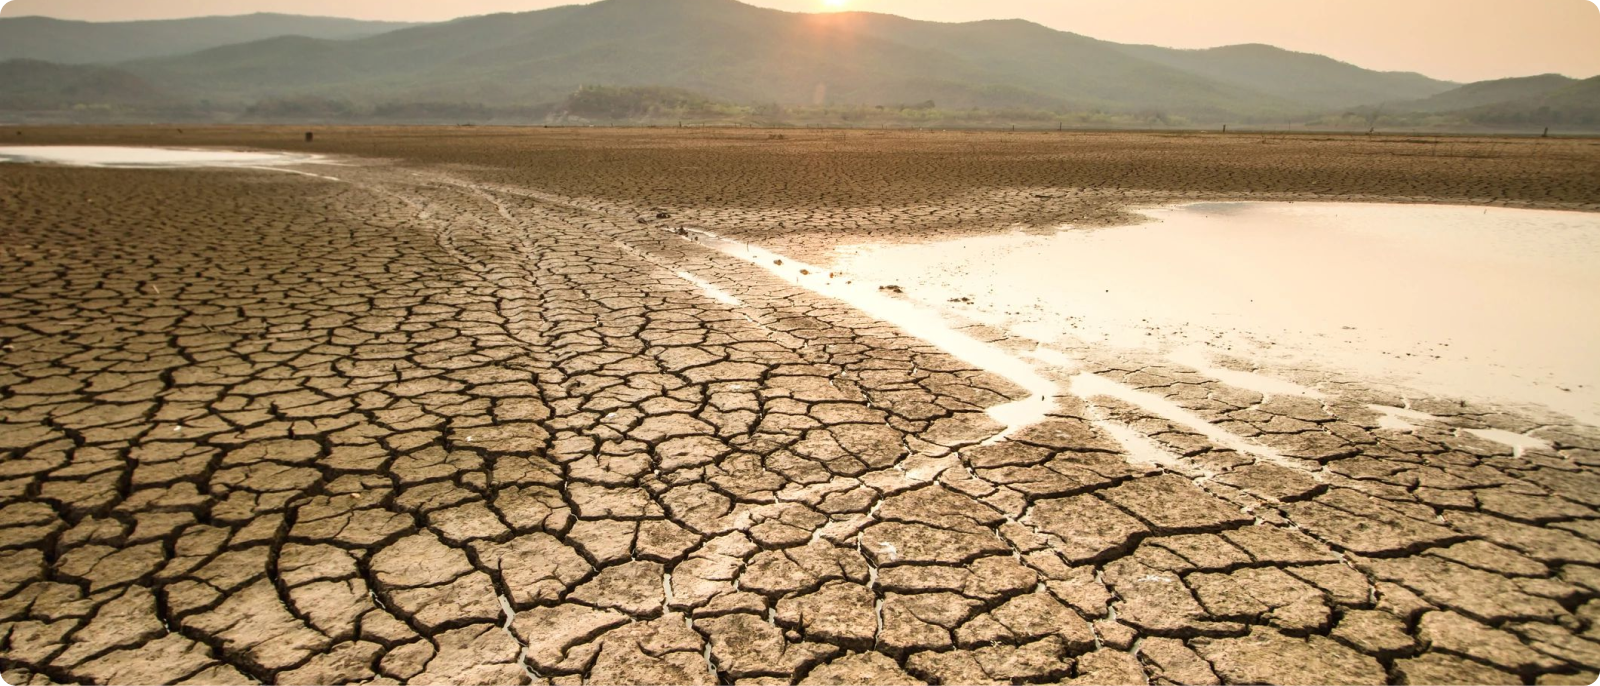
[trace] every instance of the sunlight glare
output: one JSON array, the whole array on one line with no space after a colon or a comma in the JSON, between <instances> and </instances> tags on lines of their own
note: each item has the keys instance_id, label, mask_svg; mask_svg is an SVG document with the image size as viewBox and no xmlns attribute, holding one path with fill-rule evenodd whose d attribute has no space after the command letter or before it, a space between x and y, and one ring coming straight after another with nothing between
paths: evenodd
<instances>
[{"instance_id":1,"label":"sunlight glare","mask_svg":"<svg viewBox=\"0 0 1600 686\"><path fill-rule=\"evenodd\" d=\"M841 10L846 8L849 4L851 0L822 0L824 6L831 10Z\"/></svg>"}]
</instances>

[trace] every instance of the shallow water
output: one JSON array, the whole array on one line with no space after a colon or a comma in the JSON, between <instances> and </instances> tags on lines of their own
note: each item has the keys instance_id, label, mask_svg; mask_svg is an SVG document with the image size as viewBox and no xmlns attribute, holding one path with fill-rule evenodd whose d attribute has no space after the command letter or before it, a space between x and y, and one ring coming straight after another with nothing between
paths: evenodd
<instances>
[{"instance_id":1,"label":"shallow water","mask_svg":"<svg viewBox=\"0 0 1600 686\"><path fill-rule=\"evenodd\" d=\"M1600 425L1600 287L1600 214L1446 206L1309 203L1203 203L1149 211L1149 224L1094 230L1069 230L1046 236L1013 234L922 244L858 246L844 249L834 269L859 282L899 285L920 306L1016 332L1049 345L1155 349L1195 366L1215 351L1267 364L1320 367L1445 395L1544 406Z\"/></svg>"},{"instance_id":2,"label":"shallow water","mask_svg":"<svg viewBox=\"0 0 1600 686\"><path fill-rule=\"evenodd\" d=\"M956 329L936 312L911 301L891 296L876 284L856 281L746 243L726 239L704 231L692 230L697 242L761 267L781 278L818 294L846 302L877 319L894 325L906 332L982 369L1003 377L1026 391L1027 397L990 408L987 414L1005 429L990 441L998 441L1025 427L1042 421L1054 407L1060 387L1042 375L1031 365L997 346L977 339ZM714 300L723 292L691 274L680 272L680 277L702 286Z\"/></svg>"},{"instance_id":3,"label":"shallow water","mask_svg":"<svg viewBox=\"0 0 1600 686\"><path fill-rule=\"evenodd\" d=\"M283 165L313 163L320 159L317 155L274 152L115 146L0 146L0 162L45 163L75 166L125 168L268 167Z\"/></svg>"}]
</instances>

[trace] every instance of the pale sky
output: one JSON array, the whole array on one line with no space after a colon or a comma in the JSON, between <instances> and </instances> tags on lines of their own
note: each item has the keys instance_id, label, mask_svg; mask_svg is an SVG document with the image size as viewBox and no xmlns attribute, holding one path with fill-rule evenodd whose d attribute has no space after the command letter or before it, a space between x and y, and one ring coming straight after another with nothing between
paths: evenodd
<instances>
[{"instance_id":1,"label":"pale sky","mask_svg":"<svg viewBox=\"0 0 1600 686\"><path fill-rule=\"evenodd\" d=\"M1468 81L1556 72L1583 79L1600 73L1600 0L748 0L753 4L793 11L865 10L939 21L964 21L995 18L1023 18L1056 28L1111 41L1194 48L1244 43L1266 43L1298 51L1320 53L1372 69L1416 71L1441 79ZM101 21L273 12L412 21L438 21L461 16L536 9L574 3L570 0L12 0L0 10L0 16L40 15Z\"/></svg>"}]
</instances>

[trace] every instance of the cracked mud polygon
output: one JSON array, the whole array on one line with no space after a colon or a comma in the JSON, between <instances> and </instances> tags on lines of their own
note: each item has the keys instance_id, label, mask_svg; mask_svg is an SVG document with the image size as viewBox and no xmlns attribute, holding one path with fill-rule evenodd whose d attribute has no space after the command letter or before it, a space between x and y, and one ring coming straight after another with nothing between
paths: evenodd
<instances>
[{"instance_id":1,"label":"cracked mud polygon","mask_svg":"<svg viewBox=\"0 0 1600 686\"><path fill-rule=\"evenodd\" d=\"M837 246L1129 222L1132 208L1195 200L1320 200L1471 204L1600 211L1600 146L1585 140L1446 141L1432 147L1384 137L791 133L781 142L750 131L325 130L311 151L340 164L267 169L102 169L0 164L0 664L7 683L935 684L1420 683L1590 684L1600 670L1600 430L1556 413L1422 393L1320 368L1269 368L1224 358L1211 370L1107 347L1076 348L1070 372L1012 332L962 328L973 345L1026 361L1056 388L1045 416L1016 426L988 410L1032 397L1018 381L710 243L714 235L825 269ZM305 149L294 130L28 129L27 143ZM1262 392L1220 379L1272 378L1305 392Z\"/></svg>"}]
</instances>

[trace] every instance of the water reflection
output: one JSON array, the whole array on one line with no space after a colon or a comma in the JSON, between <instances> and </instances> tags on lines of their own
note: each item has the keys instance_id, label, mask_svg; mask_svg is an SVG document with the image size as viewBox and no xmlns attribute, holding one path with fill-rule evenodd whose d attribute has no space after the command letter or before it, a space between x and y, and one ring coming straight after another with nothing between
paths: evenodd
<instances>
[{"instance_id":1,"label":"water reflection","mask_svg":"<svg viewBox=\"0 0 1600 686\"><path fill-rule=\"evenodd\" d=\"M93 167L129 168L220 167L266 167L293 164L315 163L321 158L315 155L277 152L241 151L120 146L0 146L0 162L27 163L43 163Z\"/></svg>"},{"instance_id":2,"label":"water reflection","mask_svg":"<svg viewBox=\"0 0 1600 686\"><path fill-rule=\"evenodd\" d=\"M1152 221L1141 225L1047 235L998 235L935 243L858 246L843 251L834 269L858 281L896 284L925 308L980 322L1061 347L1100 346L1160 351L1193 365L1211 351L1271 365L1320 366L1447 395L1544 406L1600 424L1600 320L1600 214L1451 206L1311 203L1205 203L1148 211Z\"/></svg>"}]
</instances>

